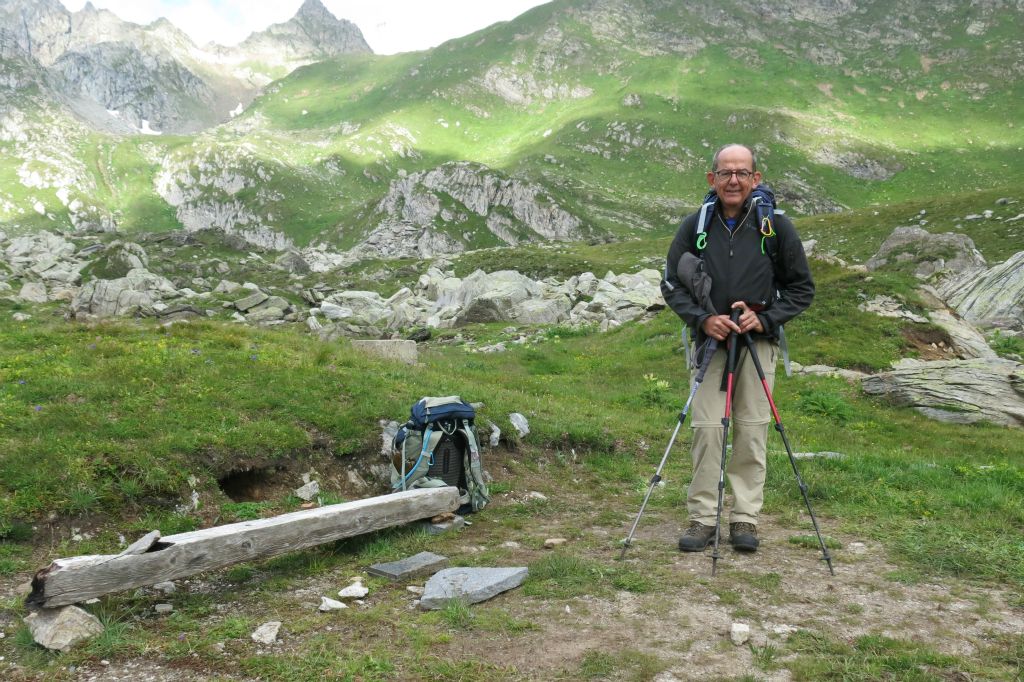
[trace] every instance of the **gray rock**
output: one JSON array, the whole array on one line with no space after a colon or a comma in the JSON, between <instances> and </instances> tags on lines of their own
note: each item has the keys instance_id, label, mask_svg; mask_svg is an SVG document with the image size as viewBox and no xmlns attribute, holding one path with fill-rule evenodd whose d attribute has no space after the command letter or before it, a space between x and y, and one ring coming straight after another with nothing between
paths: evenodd
<instances>
[{"instance_id":1,"label":"gray rock","mask_svg":"<svg viewBox=\"0 0 1024 682\"><path fill-rule=\"evenodd\" d=\"M965 273L959 277L948 279L938 287L938 294L967 321L984 326L1004 326L1017 329L1024 329L1024 250L1015 254L1005 262L988 269L976 269Z\"/></svg>"},{"instance_id":2,"label":"gray rock","mask_svg":"<svg viewBox=\"0 0 1024 682\"><path fill-rule=\"evenodd\" d=\"M513 567L509 568L448 568L437 573L427 581L420 603L421 608L429 610L442 609L450 601L458 599L470 604L481 602L521 585L528 575L528 569L524 567Z\"/></svg>"},{"instance_id":3,"label":"gray rock","mask_svg":"<svg viewBox=\"0 0 1024 682\"><path fill-rule=\"evenodd\" d=\"M844 459L846 456L842 453L830 451L823 451L819 452L801 452L793 453L793 457L796 459L814 459L818 458L827 459Z\"/></svg>"},{"instance_id":4,"label":"gray rock","mask_svg":"<svg viewBox=\"0 0 1024 682\"><path fill-rule=\"evenodd\" d=\"M349 318L354 315L354 311L350 308L327 301L325 301L320 304L320 310L327 319L332 320L336 320Z\"/></svg>"},{"instance_id":5,"label":"gray rock","mask_svg":"<svg viewBox=\"0 0 1024 682\"><path fill-rule=\"evenodd\" d=\"M747 643L750 638L750 626L746 623L732 623L730 631L730 639L734 645L741 646Z\"/></svg>"},{"instance_id":6,"label":"gray rock","mask_svg":"<svg viewBox=\"0 0 1024 682\"><path fill-rule=\"evenodd\" d=\"M519 413L509 413L509 419L512 425L515 429L520 438L524 437L530 433L528 422L525 416Z\"/></svg>"},{"instance_id":7,"label":"gray rock","mask_svg":"<svg viewBox=\"0 0 1024 682\"><path fill-rule=\"evenodd\" d=\"M48 649L67 652L77 643L98 635L105 631L102 623L94 616L76 606L67 606L54 609L43 609L30 613L24 620L30 631L35 642Z\"/></svg>"},{"instance_id":8,"label":"gray rock","mask_svg":"<svg viewBox=\"0 0 1024 682\"><path fill-rule=\"evenodd\" d=\"M344 599L360 599L364 597L369 593L369 589L362 584L361 579L356 579L354 582L345 588L339 590L338 595Z\"/></svg>"},{"instance_id":9,"label":"gray rock","mask_svg":"<svg viewBox=\"0 0 1024 682\"><path fill-rule=\"evenodd\" d=\"M288 250L276 259L276 263L284 268L291 273L300 274L307 274L311 272L311 268L308 262L304 259L300 253L294 250Z\"/></svg>"},{"instance_id":10,"label":"gray rock","mask_svg":"<svg viewBox=\"0 0 1024 682\"><path fill-rule=\"evenodd\" d=\"M77 318L90 317L105 318L118 316L151 315L155 313L154 304L165 298L176 297L180 294L169 280L143 269L134 269L125 277L112 280L94 280L86 283L75 295L71 303L71 314Z\"/></svg>"},{"instance_id":11,"label":"gray rock","mask_svg":"<svg viewBox=\"0 0 1024 682\"><path fill-rule=\"evenodd\" d=\"M252 309L246 313L245 318L247 322L255 324L264 323L271 323L283 320L286 316L286 310L278 307L270 306L262 306Z\"/></svg>"},{"instance_id":12,"label":"gray rock","mask_svg":"<svg viewBox=\"0 0 1024 682\"><path fill-rule=\"evenodd\" d=\"M568 320L570 311L572 306L570 300L564 296L556 298L534 299L526 300L515 306L511 311L510 318L522 324L558 324Z\"/></svg>"},{"instance_id":13,"label":"gray rock","mask_svg":"<svg viewBox=\"0 0 1024 682\"><path fill-rule=\"evenodd\" d=\"M234 305L237 310L244 313L250 309L255 307L266 301L270 298L267 294L258 291L234 302Z\"/></svg>"},{"instance_id":14,"label":"gray rock","mask_svg":"<svg viewBox=\"0 0 1024 682\"><path fill-rule=\"evenodd\" d=\"M857 306L861 311L873 313L879 316L900 319L905 319L913 322L922 323L928 322L926 318L913 313L905 308L901 302L889 296L879 295L869 301L865 301Z\"/></svg>"},{"instance_id":15,"label":"gray rock","mask_svg":"<svg viewBox=\"0 0 1024 682\"><path fill-rule=\"evenodd\" d=\"M305 501L310 501L316 498L320 492L320 487L317 481L313 480L308 482L304 485L294 491L295 496Z\"/></svg>"},{"instance_id":16,"label":"gray rock","mask_svg":"<svg viewBox=\"0 0 1024 682\"><path fill-rule=\"evenodd\" d=\"M227 280L221 280L213 290L213 293L231 293L240 288L241 288L241 284Z\"/></svg>"},{"instance_id":17,"label":"gray rock","mask_svg":"<svg viewBox=\"0 0 1024 682\"><path fill-rule=\"evenodd\" d=\"M418 360L418 352L416 342L408 340L353 340L352 347L361 351L367 353L391 360L396 360L414 366Z\"/></svg>"},{"instance_id":18,"label":"gray rock","mask_svg":"<svg viewBox=\"0 0 1024 682\"><path fill-rule=\"evenodd\" d=\"M924 279L938 273L957 273L985 266L985 261L971 239L965 235L954 233L932 234L919 227L897 227L882 245L877 253L866 264L868 269L872 271L887 265L900 262L912 262L916 264L915 274Z\"/></svg>"},{"instance_id":19,"label":"gray rock","mask_svg":"<svg viewBox=\"0 0 1024 682\"><path fill-rule=\"evenodd\" d=\"M278 621L272 621L261 624L251 635L251 639L255 642L266 645L272 644L276 642L278 633L282 623Z\"/></svg>"},{"instance_id":20,"label":"gray rock","mask_svg":"<svg viewBox=\"0 0 1024 682\"><path fill-rule=\"evenodd\" d=\"M46 287L42 282L27 282L23 284L18 296L22 300L31 303L44 303L48 301Z\"/></svg>"},{"instance_id":21,"label":"gray rock","mask_svg":"<svg viewBox=\"0 0 1024 682\"><path fill-rule=\"evenodd\" d=\"M321 598L321 603L317 609L321 612L326 612L347 609L347 605L342 602L323 596Z\"/></svg>"},{"instance_id":22,"label":"gray rock","mask_svg":"<svg viewBox=\"0 0 1024 682\"><path fill-rule=\"evenodd\" d=\"M370 574L387 578L395 581L404 580L434 572L447 567L449 562L449 558L425 551L398 561L371 565L368 570Z\"/></svg>"},{"instance_id":23,"label":"gray rock","mask_svg":"<svg viewBox=\"0 0 1024 682\"><path fill-rule=\"evenodd\" d=\"M1024 427L1024 365L1008 360L984 360L980 359L924 362L906 359L895 364L894 370L865 377L862 381L863 390L870 395L886 395L899 404L913 407L926 416L942 421L962 424L986 421L1007 426Z\"/></svg>"},{"instance_id":24,"label":"gray rock","mask_svg":"<svg viewBox=\"0 0 1024 682\"><path fill-rule=\"evenodd\" d=\"M980 358L985 359L994 359L999 356L989 347L983 335L971 325L963 320L957 318L947 310L937 310L928 313L932 322L947 332L953 347L959 358L964 359Z\"/></svg>"},{"instance_id":25,"label":"gray rock","mask_svg":"<svg viewBox=\"0 0 1024 682\"><path fill-rule=\"evenodd\" d=\"M174 610L173 605L168 603L162 603L154 605L154 611L158 614L163 615L172 613Z\"/></svg>"}]
</instances>

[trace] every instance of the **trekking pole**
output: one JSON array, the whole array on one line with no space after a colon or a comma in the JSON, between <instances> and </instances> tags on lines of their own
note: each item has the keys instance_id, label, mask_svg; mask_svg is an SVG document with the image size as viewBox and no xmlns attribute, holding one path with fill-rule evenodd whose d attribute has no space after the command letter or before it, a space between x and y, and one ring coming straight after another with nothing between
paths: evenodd
<instances>
[{"instance_id":1,"label":"trekking pole","mask_svg":"<svg viewBox=\"0 0 1024 682\"><path fill-rule=\"evenodd\" d=\"M725 484L724 479L726 467L728 436L734 386L734 378L736 365L738 340L736 332L731 331L728 338L728 351L726 371L727 382L726 387L726 399L724 416L722 420L723 428L721 460L715 528L714 545L712 556L712 576L715 576L719 557L720 536ZM734 308L729 319L736 325L742 312L740 308Z\"/></svg>"},{"instance_id":2,"label":"trekking pole","mask_svg":"<svg viewBox=\"0 0 1024 682\"><path fill-rule=\"evenodd\" d=\"M788 455L798 485L809 513L823 556L822 560L826 561L831 575L835 575L832 563L832 559L824 542L808 496L808 488L802 479L798 470L795 457L782 423L755 348L755 345L749 334L743 334L744 339L769 403L775 423L775 429L780 433Z\"/></svg>"},{"instance_id":3,"label":"trekking pole","mask_svg":"<svg viewBox=\"0 0 1024 682\"><path fill-rule=\"evenodd\" d=\"M688 398L683 409L679 415L677 424L662 458L651 480L650 485L631 529L623 545L619 560L623 559L634 535L642 515L655 487L661 480L661 473L666 463L676 438L684 422L696 392L702 382L711 360L717 348L717 343L716 339L711 339L706 349L704 358L695 379Z\"/></svg>"}]
</instances>

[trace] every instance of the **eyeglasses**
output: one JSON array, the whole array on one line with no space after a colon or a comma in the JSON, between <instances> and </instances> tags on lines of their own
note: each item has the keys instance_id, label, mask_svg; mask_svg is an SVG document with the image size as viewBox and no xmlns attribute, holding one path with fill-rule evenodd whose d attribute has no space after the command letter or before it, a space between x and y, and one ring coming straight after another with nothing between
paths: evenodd
<instances>
[{"instance_id":1,"label":"eyeglasses","mask_svg":"<svg viewBox=\"0 0 1024 682\"><path fill-rule=\"evenodd\" d=\"M739 181L744 181L750 178L754 173L751 171L745 169L733 170L723 170L725 169L712 172L719 181L726 181L730 180L731 176L735 175Z\"/></svg>"}]
</instances>

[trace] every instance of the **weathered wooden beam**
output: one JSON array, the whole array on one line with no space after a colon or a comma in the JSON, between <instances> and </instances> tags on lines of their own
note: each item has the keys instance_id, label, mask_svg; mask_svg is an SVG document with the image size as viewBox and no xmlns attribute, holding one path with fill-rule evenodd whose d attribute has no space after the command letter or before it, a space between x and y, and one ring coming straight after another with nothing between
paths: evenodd
<instances>
[{"instance_id":1,"label":"weathered wooden beam","mask_svg":"<svg viewBox=\"0 0 1024 682\"><path fill-rule=\"evenodd\" d=\"M143 553L75 557L57 560L36 574L27 603L53 607L76 603L114 592L176 579L241 562L261 559L453 511L459 507L458 490L452 486L408 491L285 514L276 517L232 524L164 537L151 543Z\"/></svg>"}]
</instances>

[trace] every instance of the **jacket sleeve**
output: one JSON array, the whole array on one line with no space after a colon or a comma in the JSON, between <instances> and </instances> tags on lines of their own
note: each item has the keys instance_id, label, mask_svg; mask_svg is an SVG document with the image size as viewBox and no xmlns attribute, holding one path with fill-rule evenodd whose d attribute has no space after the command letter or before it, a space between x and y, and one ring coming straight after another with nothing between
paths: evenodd
<instances>
[{"instance_id":1,"label":"jacket sleeve","mask_svg":"<svg viewBox=\"0 0 1024 682\"><path fill-rule=\"evenodd\" d=\"M766 333L775 336L779 327L797 316L810 306L815 294L815 287L802 243L794 226L786 216L776 215L776 230L779 241L779 250L775 267L776 284L781 297L770 307L758 315Z\"/></svg>"},{"instance_id":2,"label":"jacket sleeve","mask_svg":"<svg viewBox=\"0 0 1024 682\"><path fill-rule=\"evenodd\" d=\"M668 253L664 275L660 285L661 291L667 305L692 329L697 330L706 318L712 313L700 306L688 289L678 278L677 269L680 259L684 253L694 252L692 241L697 216L695 214L688 217L683 221L674 238Z\"/></svg>"}]
</instances>

